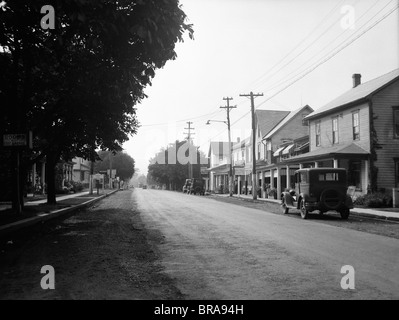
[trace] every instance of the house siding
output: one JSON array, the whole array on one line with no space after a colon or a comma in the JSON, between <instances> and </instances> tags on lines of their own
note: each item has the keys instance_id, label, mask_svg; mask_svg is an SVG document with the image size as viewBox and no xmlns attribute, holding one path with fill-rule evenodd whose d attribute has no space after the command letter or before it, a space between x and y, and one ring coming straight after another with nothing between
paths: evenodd
<instances>
[{"instance_id":1,"label":"house siding","mask_svg":"<svg viewBox=\"0 0 399 320\"><path fill-rule=\"evenodd\" d=\"M377 93L372 99L372 108L374 116L374 128L377 134L378 143L381 148L376 150L377 159L374 164L378 168L377 187L380 188L390 189L395 187L395 175L394 158L399 158L399 139L394 139L393 124L393 111L392 107L399 106L399 79L397 81Z\"/></svg>"},{"instance_id":2,"label":"house siding","mask_svg":"<svg viewBox=\"0 0 399 320\"><path fill-rule=\"evenodd\" d=\"M309 138L311 151L316 150L319 148L327 148L336 145L344 145L353 142L355 143L370 153L370 134L369 107L367 103L362 103L364 104L354 106L338 112L327 115L321 118L310 120L309 130L310 130ZM352 113L358 111L359 111L359 121L360 139L356 140L353 139L352 124ZM338 117L338 138L339 140L337 144L333 144L332 129L332 120L334 117ZM316 134L315 129L317 121L320 121L321 141L320 146L316 146Z\"/></svg>"}]
</instances>

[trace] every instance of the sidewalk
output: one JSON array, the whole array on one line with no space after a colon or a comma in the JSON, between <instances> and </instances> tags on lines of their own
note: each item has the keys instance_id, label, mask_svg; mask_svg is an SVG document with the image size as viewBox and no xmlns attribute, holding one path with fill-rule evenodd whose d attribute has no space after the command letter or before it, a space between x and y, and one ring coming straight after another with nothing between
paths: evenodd
<instances>
[{"instance_id":1,"label":"sidewalk","mask_svg":"<svg viewBox=\"0 0 399 320\"><path fill-rule=\"evenodd\" d=\"M351 214L373 218L375 218L395 221L399 221L399 208L380 208L376 209L366 208L354 207L356 208L351 209ZM280 206L281 200L261 198L258 197L255 201L275 203L275 204ZM249 200L253 201L252 195L238 195L234 194L233 198L245 200ZM229 197L229 194L212 194L212 196Z\"/></svg>"},{"instance_id":2,"label":"sidewalk","mask_svg":"<svg viewBox=\"0 0 399 320\"><path fill-rule=\"evenodd\" d=\"M51 205L47 204L47 199L35 200L26 202L24 212L19 216L17 215L8 208L11 206L0 205L0 237L2 237L23 228L34 225L41 222L58 217L71 212L77 210L87 207L100 200L118 191L118 189L106 190L98 195L94 190L92 195L89 195L89 191L85 191L78 193L57 196L57 205Z\"/></svg>"}]
</instances>

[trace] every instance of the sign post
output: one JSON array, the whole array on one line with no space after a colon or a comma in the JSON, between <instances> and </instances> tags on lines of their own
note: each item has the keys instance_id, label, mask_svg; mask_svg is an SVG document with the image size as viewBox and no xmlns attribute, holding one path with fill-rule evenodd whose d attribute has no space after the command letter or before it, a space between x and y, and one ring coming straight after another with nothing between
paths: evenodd
<instances>
[{"instance_id":1,"label":"sign post","mask_svg":"<svg viewBox=\"0 0 399 320\"><path fill-rule=\"evenodd\" d=\"M11 149L15 151L16 157L16 191L17 193L15 198L16 200L16 208L17 214L22 214L23 198L21 195L20 170L20 162L21 150L29 148L29 150L33 148L32 130L27 133L4 133L2 136L2 147L6 149Z\"/></svg>"}]
</instances>

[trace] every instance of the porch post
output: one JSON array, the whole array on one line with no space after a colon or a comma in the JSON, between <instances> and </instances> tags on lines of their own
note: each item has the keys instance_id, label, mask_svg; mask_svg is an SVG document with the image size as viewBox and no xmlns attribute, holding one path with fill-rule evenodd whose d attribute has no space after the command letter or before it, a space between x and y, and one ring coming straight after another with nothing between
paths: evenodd
<instances>
[{"instance_id":1,"label":"porch post","mask_svg":"<svg viewBox=\"0 0 399 320\"><path fill-rule=\"evenodd\" d=\"M290 171L290 167L288 164L286 167L286 181L287 189L290 190L291 188L291 182Z\"/></svg>"},{"instance_id":2,"label":"porch post","mask_svg":"<svg viewBox=\"0 0 399 320\"><path fill-rule=\"evenodd\" d=\"M264 183L265 177L265 171L261 171L261 196L262 198L266 198L265 195L264 187L265 181Z\"/></svg>"},{"instance_id":3,"label":"porch post","mask_svg":"<svg viewBox=\"0 0 399 320\"><path fill-rule=\"evenodd\" d=\"M44 162L42 162L41 179L42 189L42 193L45 194L45 188L44 186L46 182L45 178L46 176L45 172L46 168L46 163Z\"/></svg>"},{"instance_id":4,"label":"porch post","mask_svg":"<svg viewBox=\"0 0 399 320\"><path fill-rule=\"evenodd\" d=\"M281 171L280 167L277 167L277 199L280 200L281 198Z\"/></svg>"},{"instance_id":5,"label":"porch post","mask_svg":"<svg viewBox=\"0 0 399 320\"><path fill-rule=\"evenodd\" d=\"M362 186L362 190L364 194L367 194L369 183L369 161L367 160L365 160L364 163L365 168L364 173L364 181Z\"/></svg>"},{"instance_id":6,"label":"porch post","mask_svg":"<svg viewBox=\"0 0 399 320\"><path fill-rule=\"evenodd\" d=\"M239 197L241 193L241 177L239 174L237 182L237 193Z\"/></svg>"},{"instance_id":7,"label":"porch post","mask_svg":"<svg viewBox=\"0 0 399 320\"><path fill-rule=\"evenodd\" d=\"M271 169L270 172L270 188L274 188L274 169Z\"/></svg>"},{"instance_id":8,"label":"porch post","mask_svg":"<svg viewBox=\"0 0 399 320\"><path fill-rule=\"evenodd\" d=\"M338 168L338 159L334 159L333 162L333 166L334 168Z\"/></svg>"},{"instance_id":9,"label":"porch post","mask_svg":"<svg viewBox=\"0 0 399 320\"><path fill-rule=\"evenodd\" d=\"M319 163L316 161L314 162L315 168L318 168L319 167Z\"/></svg>"},{"instance_id":10,"label":"porch post","mask_svg":"<svg viewBox=\"0 0 399 320\"><path fill-rule=\"evenodd\" d=\"M32 186L35 187L36 185L36 164L35 162L32 166Z\"/></svg>"}]
</instances>

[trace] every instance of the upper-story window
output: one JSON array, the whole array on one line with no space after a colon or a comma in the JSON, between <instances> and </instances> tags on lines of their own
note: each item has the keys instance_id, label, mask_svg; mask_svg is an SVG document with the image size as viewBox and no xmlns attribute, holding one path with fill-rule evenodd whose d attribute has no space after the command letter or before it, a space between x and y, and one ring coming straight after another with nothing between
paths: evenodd
<instances>
[{"instance_id":1,"label":"upper-story window","mask_svg":"<svg viewBox=\"0 0 399 320\"><path fill-rule=\"evenodd\" d=\"M339 142L338 135L338 116L332 119L332 132L333 144L337 144Z\"/></svg>"},{"instance_id":2,"label":"upper-story window","mask_svg":"<svg viewBox=\"0 0 399 320\"><path fill-rule=\"evenodd\" d=\"M352 122L353 136L353 140L359 140L360 138L359 120L359 111L356 111L352 113Z\"/></svg>"},{"instance_id":3,"label":"upper-story window","mask_svg":"<svg viewBox=\"0 0 399 320\"><path fill-rule=\"evenodd\" d=\"M395 106L394 108L393 106L393 114L394 132L394 138L395 138L399 139L399 106Z\"/></svg>"},{"instance_id":4,"label":"upper-story window","mask_svg":"<svg viewBox=\"0 0 399 320\"><path fill-rule=\"evenodd\" d=\"M223 154L219 154L219 162L222 162L224 157Z\"/></svg>"},{"instance_id":5,"label":"upper-story window","mask_svg":"<svg viewBox=\"0 0 399 320\"><path fill-rule=\"evenodd\" d=\"M315 127L316 146L320 146L321 144L321 132L320 123L322 122L318 121L317 120Z\"/></svg>"},{"instance_id":6,"label":"upper-story window","mask_svg":"<svg viewBox=\"0 0 399 320\"><path fill-rule=\"evenodd\" d=\"M258 143L258 151L257 149L258 153L257 151L258 157L257 156L258 160L261 158L261 143Z\"/></svg>"}]
</instances>

